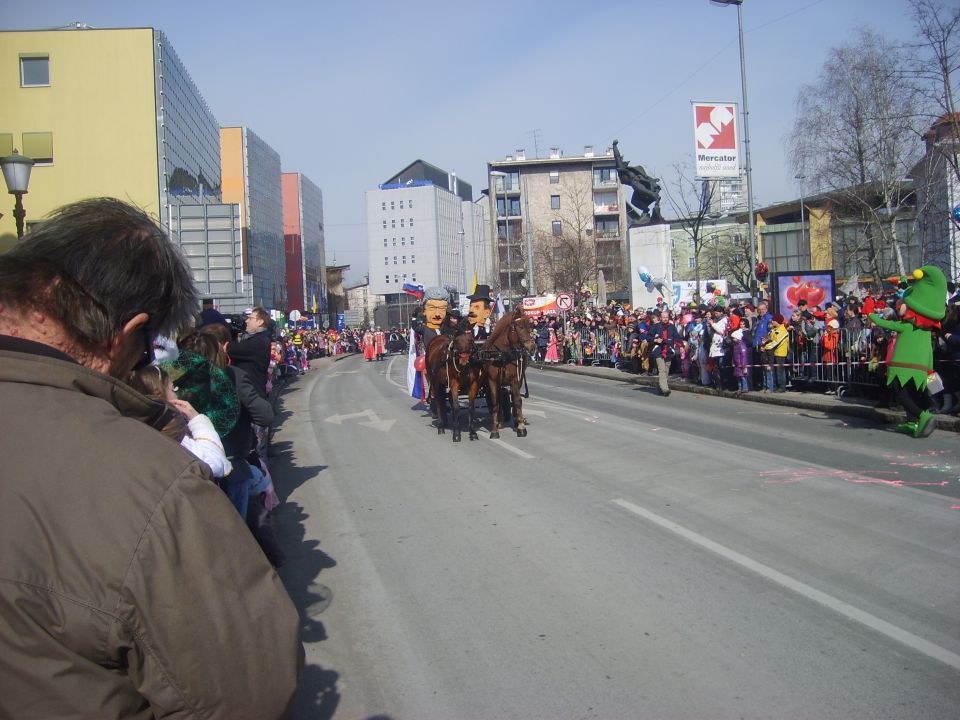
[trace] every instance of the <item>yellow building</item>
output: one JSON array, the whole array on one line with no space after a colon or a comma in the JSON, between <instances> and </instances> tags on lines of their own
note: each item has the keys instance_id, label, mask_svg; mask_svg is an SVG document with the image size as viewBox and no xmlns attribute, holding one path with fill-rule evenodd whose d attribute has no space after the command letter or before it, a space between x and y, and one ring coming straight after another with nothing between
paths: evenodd
<instances>
[{"instance_id":1,"label":"yellow building","mask_svg":"<svg viewBox=\"0 0 960 720\"><path fill-rule=\"evenodd\" d=\"M168 205L220 200L219 126L163 33L151 28L0 31L0 157L15 149L36 160L25 201L27 228L60 205L88 197L113 196L135 204L167 225ZM12 197L0 192L0 253L16 241Z\"/></svg>"}]
</instances>

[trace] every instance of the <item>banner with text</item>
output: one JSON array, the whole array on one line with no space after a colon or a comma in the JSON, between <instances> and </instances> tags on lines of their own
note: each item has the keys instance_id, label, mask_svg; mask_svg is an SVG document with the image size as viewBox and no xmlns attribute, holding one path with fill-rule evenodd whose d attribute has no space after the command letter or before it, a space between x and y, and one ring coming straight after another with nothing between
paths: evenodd
<instances>
[{"instance_id":1,"label":"banner with text","mask_svg":"<svg viewBox=\"0 0 960 720\"><path fill-rule=\"evenodd\" d=\"M737 107L736 103L718 103L692 102L694 118L695 150L695 162L696 176L700 178L724 178L740 176L740 165L738 148Z\"/></svg>"}]
</instances>

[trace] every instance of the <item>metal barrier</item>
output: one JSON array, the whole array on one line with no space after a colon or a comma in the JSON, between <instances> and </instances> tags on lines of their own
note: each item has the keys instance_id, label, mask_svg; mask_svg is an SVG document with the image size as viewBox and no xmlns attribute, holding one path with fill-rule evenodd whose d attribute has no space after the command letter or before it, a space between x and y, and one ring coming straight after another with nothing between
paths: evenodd
<instances>
[{"instance_id":1,"label":"metal barrier","mask_svg":"<svg viewBox=\"0 0 960 720\"><path fill-rule=\"evenodd\" d=\"M880 343L873 330L866 328L854 331L841 327L835 335L822 331L810 339L802 334L791 337L787 368L791 382L798 384L816 384L832 386L840 397L851 388L880 388L884 383L886 342Z\"/></svg>"}]
</instances>

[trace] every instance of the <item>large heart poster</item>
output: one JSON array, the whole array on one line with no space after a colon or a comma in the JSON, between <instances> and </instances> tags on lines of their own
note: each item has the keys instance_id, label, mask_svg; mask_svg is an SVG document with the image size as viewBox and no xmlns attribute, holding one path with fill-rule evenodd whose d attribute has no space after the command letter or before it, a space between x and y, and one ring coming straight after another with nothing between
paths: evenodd
<instances>
[{"instance_id":1,"label":"large heart poster","mask_svg":"<svg viewBox=\"0 0 960 720\"><path fill-rule=\"evenodd\" d=\"M818 307L822 309L826 303L834 300L835 290L835 281L833 271L812 271L779 272L775 274L776 300L776 311L787 317L797 308L801 301L805 300L808 308L812 310Z\"/></svg>"}]
</instances>

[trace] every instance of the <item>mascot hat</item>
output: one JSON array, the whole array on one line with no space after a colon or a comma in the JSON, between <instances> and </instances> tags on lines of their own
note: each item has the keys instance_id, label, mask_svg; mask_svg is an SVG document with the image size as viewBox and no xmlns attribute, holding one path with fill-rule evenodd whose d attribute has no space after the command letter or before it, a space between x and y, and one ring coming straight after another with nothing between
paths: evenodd
<instances>
[{"instance_id":1,"label":"mascot hat","mask_svg":"<svg viewBox=\"0 0 960 720\"><path fill-rule=\"evenodd\" d=\"M916 313L932 320L941 320L945 314L947 288L944 274L937 266L926 265L914 271L912 276L914 281L904 294L904 301L908 307Z\"/></svg>"}]
</instances>

